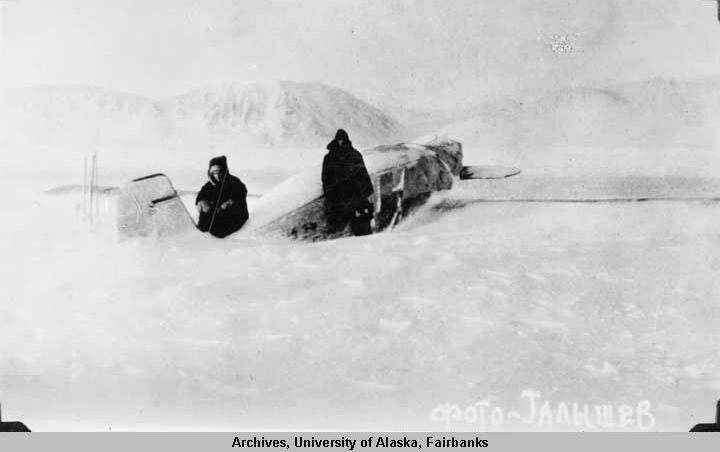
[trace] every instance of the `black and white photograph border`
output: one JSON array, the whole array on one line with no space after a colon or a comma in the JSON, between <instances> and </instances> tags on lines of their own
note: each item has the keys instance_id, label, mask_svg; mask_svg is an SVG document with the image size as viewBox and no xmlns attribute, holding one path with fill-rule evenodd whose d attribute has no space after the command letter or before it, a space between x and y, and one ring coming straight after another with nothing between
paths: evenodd
<instances>
[{"instance_id":1,"label":"black and white photograph border","mask_svg":"<svg viewBox=\"0 0 720 452\"><path fill-rule=\"evenodd\" d=\"M0 180L5 208L0 234L0 431L307 431L678 432L718 430L720 389L720 35L716 2L695 0L451 0L153 0L0 0Z\"/></svg>"}]
</instances>

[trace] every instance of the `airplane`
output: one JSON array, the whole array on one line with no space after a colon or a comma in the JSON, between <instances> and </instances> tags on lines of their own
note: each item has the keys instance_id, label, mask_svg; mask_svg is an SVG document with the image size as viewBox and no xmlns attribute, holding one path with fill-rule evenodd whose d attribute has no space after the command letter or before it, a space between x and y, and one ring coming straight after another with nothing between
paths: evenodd
<instances>
[{"instance_id":1,"label":"airplane","mask_svg":"<svg viewBox=\"0 0 720 452\"><path fill-rule=\"evenodd\" d=\"M379 232L393 228L414 209L426 202L432 193L451 189L457 180L478 179L502 179L520 174L518 169L500 166L464 166L462 143L448 138L434 136L412 142L379 146L362 152L364 160L374 186L373 205L373 232ZM237 234L271 235L313 241L350 236L349 230L332 233L327 232L321 177L321 166L317 165L290 178L260 198L250 213L250 219ZM120 189L117 206L117 226L119 239L153 236L159 237L179 234L196 229L195 223L168 177L163 174L154 174L133 180Z\"/></svg>"}]
</instances>

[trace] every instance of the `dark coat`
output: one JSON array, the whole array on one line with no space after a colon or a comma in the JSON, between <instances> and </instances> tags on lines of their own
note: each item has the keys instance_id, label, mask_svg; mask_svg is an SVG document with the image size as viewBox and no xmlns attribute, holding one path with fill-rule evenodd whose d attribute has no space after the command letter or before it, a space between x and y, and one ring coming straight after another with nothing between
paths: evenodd
<instances>
[{"instance_id":1,"label":"dark coat","mask_svg":"<svg viewBox=\"0 0 720 452\"><path fill-rule=\"evenodd\" d=\"M365 235L370 233L370 221L372 217L372 206L367 198L375 192L362 156L352 145L345 131L341 129L337 133L336 137L327 147L328 151L323 162L322 179L328 228L331 233L342 230L349 224L354 235ZM343 145L338 144L338 139L342 139Z\"/></svg>"},{"instance_id":2,"label":"dark coat","mask_svg":"<svg viewBox=\"0 0 720 452\"><path fill-rule=\"evenodd\" d=\"M337 140L333 140L327 147L328 151L323 161L322 179L324 196L330 205L345 205L352 206L367 199L374 191L373 186L362 156L352 145L349 140L345 140L344 147L337 146Z\"/></svg>"},{"instance_id":3,"label":"dark coat","mask_svg":"<svg viewBox=\"0 0 720 452\"><path fill-rule=\"evenodd\" d=\"M243 182L236 177L228 173L226 168L224 180L216 181L211 178L202 188L196 198L196 204L204 200L211 206L209 212L199 214L198 227L201 231L208 232L217 237L223 238L239 230L249 218L247 206L247 189ZM225 209L220 208L226 201L232 201L231 205ZM217 159L212 159L210 166L217 163Z\"/></svg>"}]
</instances>

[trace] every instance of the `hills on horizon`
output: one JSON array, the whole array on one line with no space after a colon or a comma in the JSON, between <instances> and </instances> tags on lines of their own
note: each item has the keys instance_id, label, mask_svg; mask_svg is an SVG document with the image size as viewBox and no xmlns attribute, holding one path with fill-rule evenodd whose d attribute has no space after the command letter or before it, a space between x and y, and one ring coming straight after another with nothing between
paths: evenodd
<instances>
[{"instance_id":1,"label":"hills on horizon","mask_svg":"<svg viewBox=\"0 0 720 452\"><path fill-rule=\"evenodd\" d=\"M338 128L347 128L358 148L405 140L439 131L474 146L511 153L518 149L572 146L655 149L672 147L713 148L718 142L720 126L720 77L684 81L667 77L609 87L570 87L547 91L531 101L504 98L456 111L406 109L401 106L376 107L340 89L316 82L231 83L194 90L179 96L161 100L89 86L67 85L48 85L0 90L0 144L11 149L37 146L80 149L109 148L130 152L135 149L191 150L201 148L323 148Z\"/></svg>"},{"instance_id":2,"label":"hills on horizon","mask_svg":"<svg viewBox=\"0 0 720 452\"><path fill-rule=\"evenodd\" d=\"M160 100L133 94L116 92L93 86L77 85L43 85L5 89L0 92L0 144L19 146L66 146L93 147L107 145L114 147L183 148L213 143L219 146L231 144L258 147L306 147L323 145L333 137L337 128L349 128L358 142L373 145L399 133L401 126L395 119L373 106L339 89L320 83L303 83L280 81L271 83L225 84L191 91L182 95Z\"/></svg>"},{"instance_id":3,"label":"hills on horizon","mask_svg":"<svg viewBox=\"0 0 720 452\"><path fill-rule=\"evenodd\" d=\"M654 78L649 80L610 87L593 87L579 86L550 91L529 102L504 99L481 107L476 115L449 127L449 132L483 137L482 142L503 147L553 146L656 148L680 147L691 148L712 148L718 143L720 120L720 77L685 81L669 78Z\"/></svg>"}]
</instances>

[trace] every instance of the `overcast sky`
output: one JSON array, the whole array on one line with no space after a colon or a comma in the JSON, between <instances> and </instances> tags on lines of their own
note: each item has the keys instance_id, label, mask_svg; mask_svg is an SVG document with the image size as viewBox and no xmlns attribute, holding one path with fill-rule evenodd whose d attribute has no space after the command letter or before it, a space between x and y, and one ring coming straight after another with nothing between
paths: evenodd
<instances>
[{"instance_id":1,"label":"overcast sky","mask_svg":"<svg viewBox=\"0 0 720 452\"><path fill-rule=\"evenodd\" d=\"M82 83L163 98L213 82L275 79L324 81L377 103L447 107L462 104L471 104L496 95L526 96L555 86L576 85L602 85L657 76L696 77L720 74L720 26L715 17L715 4L698 0L337 0L297 1L197 0L0 0L0 84L21 85L44 83Z\"/></svg>"}]
</instances>

